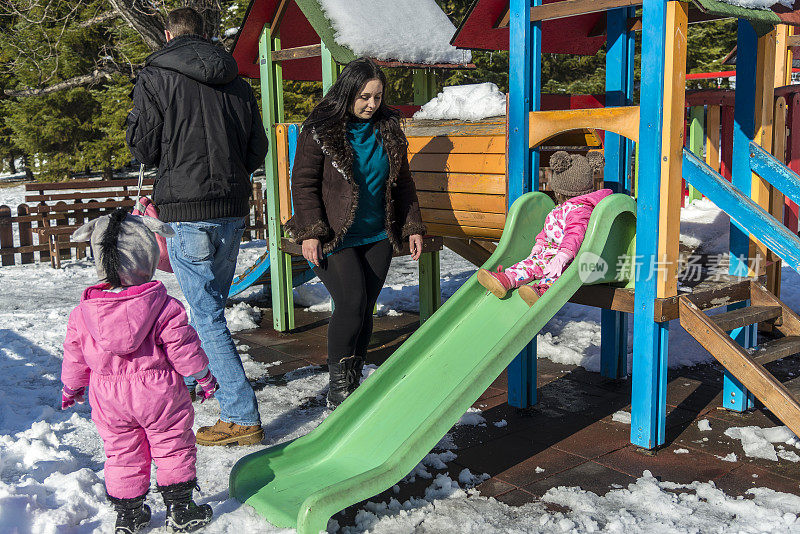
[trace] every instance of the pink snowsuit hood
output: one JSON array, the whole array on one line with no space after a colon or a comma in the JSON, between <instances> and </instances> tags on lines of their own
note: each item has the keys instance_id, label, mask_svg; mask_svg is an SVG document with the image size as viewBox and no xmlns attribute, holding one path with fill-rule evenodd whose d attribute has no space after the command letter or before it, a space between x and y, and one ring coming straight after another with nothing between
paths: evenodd
<instances>
[{"instance_id":1,"label":"pink snowsuit hood","mask_svg":"<svg viewBox=\"0 0 800 534\"><path fill-rule=\"evenodd\" d=\"M130 354L140 347L152 328L169 295L161 282L152 281L139 286L133 286L119 293L104 291L110 287L105 284L98 285L87 288L82 295L80 310L82 317L90 335L103 349L116 355Z\"/></svg>"}]
</instances>

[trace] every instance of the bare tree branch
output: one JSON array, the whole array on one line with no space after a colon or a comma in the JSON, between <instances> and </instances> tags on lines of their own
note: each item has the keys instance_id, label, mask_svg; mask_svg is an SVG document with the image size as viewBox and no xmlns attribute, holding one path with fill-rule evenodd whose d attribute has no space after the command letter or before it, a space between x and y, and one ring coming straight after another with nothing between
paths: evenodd
<instances>
[{"instance_id":1,"label":"bare tree branch","mask_svg":"<svg viewBox=\"0 0 800 534\"><path fill-rule=\"evenodd\" d=\"M76 27L84 28L103 23L116 18L119 17L119 13L114 11L110 11L108 12L102 13L92 18L85 21L80 22Z\"/></svg>"},{"instance_id":2,"label":"bare tree branch","mask_svg":"<svg viewBox=\"0 0 800 534\"><path fill-rule=\"evenodd\" d=\"M156 11L148 8L142 0L108 0L109 3L118 14L138 33L149 48L154 51L158 50L165 44L164 27L163 17Z\"/></svg>"},{"instance_id":3,"label":"bare tree branch","mask_svg":"<svg viewBox=\"0 0 800 534\"><path fill-rule=\"evenodd\" d=\"M31 88L20 90L14 90L4 89L5 96L9 98L20 97L41 96L72 88L89 85L93 85L103 81L111 79L112 73L104 70L95 70L92 74L80 75L46 87L40 88Z\"/></svg>"}]
</instances>

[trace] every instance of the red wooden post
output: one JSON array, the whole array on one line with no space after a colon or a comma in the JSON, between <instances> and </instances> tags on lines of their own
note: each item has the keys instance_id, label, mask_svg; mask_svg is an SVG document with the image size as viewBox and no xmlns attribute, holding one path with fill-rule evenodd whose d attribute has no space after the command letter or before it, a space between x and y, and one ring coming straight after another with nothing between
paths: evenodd
<instances>
[{"instance_id":1,"label":"red wooden post","mask_svg":"<svg viewBox=\"0 0 800 534\"><path fill-rule=\"evenodd\" d=\"M787 163L790 169L796 172L800 172L800 93L794 93L788 103L788 114L787 125L789 129L789 139L787 145ZM798 205L787 197L785 201L784 218L784 222L785 226L794 232L798 232Z\"/></svg>"},{"instance_id":2,"label":"red wooden post","mask_svg":"<svg viewBox=\"0 0 800 534\"><path fill-rule=\"evenodd\" d=\"M11 211L10 207L6 205L2 205L0 208L0 252L4 249L13 249L14 245L13 236ZM0 265L4 266L13 265L15 264L15 256L13 252L0 255Z\"/></svg>"},{"instance_id":3,"label":"red wooden post","mask_svg":"<svg viewBox=\"0 0 800 534\"><path fill-rule=\"evenodd\" d=\"M731 105L723 105L721 107L722 124L721 141L721 175L729 181L732 181L732 163L733 141L734 113L734 107Z\"/></svg>"},{"instance_id":4,"label":"red wooden post","mask_svg":"<svg viewBox=\"0 0 800 534\"><path fill-rule=\"evenodd\" d=\"M32 225L30 221L18 221L19 237L19 243L20 247L33 246L33 238ZM18 206L17 211L19 217L29 217L31 211L27 204L22 204ZM35 261L33 252L21 253L21 264L29 264Z\"/></svg>"},{"instance_id":5,"label":"red wooden post","mask_svg":"<svg viewBox=\"0 0 800 534\"><path fill-rule=\"evenodd\" d=\"M48 206L43 200L37 206L37 213L41 215L36 224L36 228L45 228L49 226L47 220L46 222ZM52 261L50 252L49 238L45 239L39 234L37 234L37 244L42 245L46 245L46 249L40 251L40 262Z\"/></svg>"}]
</instances>

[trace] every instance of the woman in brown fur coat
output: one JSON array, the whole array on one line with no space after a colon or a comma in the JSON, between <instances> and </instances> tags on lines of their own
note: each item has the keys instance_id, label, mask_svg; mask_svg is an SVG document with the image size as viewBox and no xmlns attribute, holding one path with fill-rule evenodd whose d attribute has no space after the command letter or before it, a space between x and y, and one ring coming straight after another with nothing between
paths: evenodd
<instances>
[{"instance_id":1,"label":"woman in brown fur coat","mask_svg":"<svg viewBox=\"0 0 800 534\"><path fill-rule=\"evenodd\" d=\"M330 373L329 405L336 407L358 386L373 325L372 312L387 274L393 251L399 251L403 240L408 240L413 260L418 260L422 250L422 236L425 232L407 157L407 141L400 125L397 112L384 104L382 97L386 81L384 73L369 59L361 58L350 63L304 123L298 141L292 176L293 217L286 225L289 236L302 246L304 257L314 265L314 271L332 295L334 309L328 328L328 361Z\"/></svg>"}]
</instances>

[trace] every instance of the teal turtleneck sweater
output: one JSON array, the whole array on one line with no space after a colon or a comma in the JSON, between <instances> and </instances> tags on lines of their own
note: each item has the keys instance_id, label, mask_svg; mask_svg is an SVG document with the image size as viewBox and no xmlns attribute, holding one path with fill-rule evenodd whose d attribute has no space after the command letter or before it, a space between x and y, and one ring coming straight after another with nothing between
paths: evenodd
<instances>
[{"instance_id":1,"label":"teal turtleneck sweater","mask_svg":"<svg viewBox=\"0 0 800 534\"><path fill-rule=\"evenodd\" d=\"M354 220L342 242L336 250L368 244L388 238L385 228L385 192L389 169L389 162L382 145L376 134L374 124L370 121L353 120L347 124L347 137L353 149L354 154L353 169L353 179L359 190L358 205Z\"/></svg>"}]
</instances>

